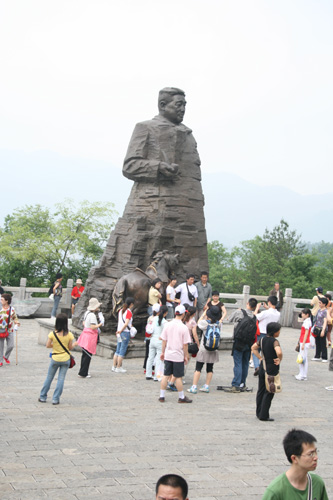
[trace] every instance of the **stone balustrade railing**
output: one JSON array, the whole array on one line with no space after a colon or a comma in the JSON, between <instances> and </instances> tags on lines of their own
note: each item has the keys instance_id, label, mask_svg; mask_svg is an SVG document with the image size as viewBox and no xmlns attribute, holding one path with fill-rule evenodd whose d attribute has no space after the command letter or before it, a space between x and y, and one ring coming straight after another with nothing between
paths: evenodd
<instances>
[{"instance_id":1,"label":"stone balustrade railing","mask_svg":"<svg viewBox=\"0 0 333 500\"><path fill-rule=\"evenodd\" d=\"M310 306L311 299L298 298L292 297L292 288L286 288L284 295L284 303L281 312L281 326L298 328L301 324L298 319L298 315L302 308ZM253 297L260 301L266 301L268 296L256 295L251 295L249 285L243 285L243 294L224 293L220 293L221 300L234 300L233 304L229 302L225 303L229 316L233 310L241 307L245 308L250 297ZM26 278L21 278L19 287L4 287L6 291L13 293L13 297L19 301L27 301L32 300L32 293L47 293L49 288L43 288L27 287ZM60 309L69 311L71 306L71 294L73 286L73 279L67 280L66 288L63 288L63 296L60 303ZM52 309L52 302L47 298L35 298L42 303L33 315L35 317L49 317ZM303 307L296 307L299 305Z\"/></svg>"}]
</instances>

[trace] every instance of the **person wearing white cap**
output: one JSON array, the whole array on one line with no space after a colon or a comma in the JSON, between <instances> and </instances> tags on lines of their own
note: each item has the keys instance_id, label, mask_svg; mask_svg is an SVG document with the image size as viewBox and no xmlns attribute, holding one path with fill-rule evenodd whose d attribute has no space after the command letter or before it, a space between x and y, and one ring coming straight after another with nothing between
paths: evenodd
<instances>
[{"instance_id":1,"label":"person wearing white cap","mask_svg":"<svg viewBox=\"0 0 333 500\"><path fill-rule=\"evenodd\" d=\"M93 354L96 354L96 350L98 338L98 329L103 325L103 321L99 322L98 315L99 308L102 304L95 298L91 298L86 312L84 318L84 328L78 340L77 344L81 346L82 350L81 365L78 376L82 378L90 378L89 369L91 359Z\"/></svg>"},{"instance_id":2,"label":"person wearing white cap","mask_svg":"<svg viewBox=\"0 0 333 500\"><path fill-rule=\"evenodd\" d=\"M160 358L164 363L164 375L161 382L161 387L159 401L164 404L165 400L165 393L169 377L173 375L175 378L175 384L177 388L179 396L178 403L192 403L191 399L184 395L182 378L184 375L184 367L189 358L188 351L188 345L191 341L191 339L188 328L182 322L186 311L184 305L178 305L175 309L175 318L164 327L161 337L162 341L162 352Z\"/></svg>"},{"instance_id":3,"label":"person wearing white cap","mask_svg":"<svg viewBox=\"0 0 333 500\"><path fill-rule=\"evenodd\" d=\"M71 302L72 306L71 307L72 315L74 314L74 310L76 305L84 290L85 289L82 283L82 281L81 279L77 279L76 282L76 286L73 287L71 294Z\"/></svg>"},{"instance_id":4,"label":"person wearing white cap","mask_svg":"<svg viewBox=\"0 0 333 500\"><path fill-rule=\"evenodd\" d=\"M160 307L161 307L159 303L155 303L152 307L152 313L148 318L145 330L145 356L143 365L144 373L146 373L146 369L148 357L149 357L150 341L153 331L153 322L154 318L158 315L160 311Z\"/></svg>"}]
</instances>

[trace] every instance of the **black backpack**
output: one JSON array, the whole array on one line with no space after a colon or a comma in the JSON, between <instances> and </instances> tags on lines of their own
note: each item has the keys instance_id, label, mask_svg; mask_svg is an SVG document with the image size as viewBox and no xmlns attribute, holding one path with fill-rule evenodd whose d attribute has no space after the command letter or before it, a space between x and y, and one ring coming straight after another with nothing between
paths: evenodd
<instances>
[{"instance_id":1,"label":"black backpack","mask_svg":"<svg viewBox=\"0 0 333 500\"><path fill-rule=\"evenodd\" d=\"M255 341L255 337L257 330L257 320L256 316L250 317L243 308L241 310L243 314L243 317L240 322L236 325L234 332L234 340L235 344L234 345L235 349L239 350L243 350L247 347L251 347Z\"/></svg>"},{"instance_id":2,"label":"black backpack","mask_svg":"<svg viewBox=\"0 0 333 500\"><path fill-rule=\"evenodd\" d=\"M48 295L49 297L52 293L53 295L54 282L49 289L48 291Z\"/></svg>"}]
</instances>

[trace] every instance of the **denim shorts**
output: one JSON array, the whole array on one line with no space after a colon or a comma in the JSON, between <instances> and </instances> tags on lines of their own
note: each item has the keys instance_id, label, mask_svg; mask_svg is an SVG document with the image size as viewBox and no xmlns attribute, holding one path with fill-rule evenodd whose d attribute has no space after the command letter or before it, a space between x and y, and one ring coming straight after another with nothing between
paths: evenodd
<instances>
[{"instance_id":1,"label":"denim shorts","mask_svg":"<svg viewBox=\"0 0 333 500\"><path fill-rule=\"evenodd\" d=\"M117 342L117 346L115 354L121 357L125 357L127 350L128 345L130 340L130 332L124 331L121 333L121 337L122 341L121 342Z\"/></svg>"}]
</instances>

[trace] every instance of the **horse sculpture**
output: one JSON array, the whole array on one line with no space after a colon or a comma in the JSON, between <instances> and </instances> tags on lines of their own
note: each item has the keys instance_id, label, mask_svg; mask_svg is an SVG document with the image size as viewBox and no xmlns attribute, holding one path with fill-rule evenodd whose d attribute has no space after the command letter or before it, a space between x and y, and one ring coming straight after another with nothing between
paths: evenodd
<instances>
[{"instance_id":1,"label":"horse sculpture","mask_svg":"<svg viewBox=\"0 0 333 500\"><path fill-rule=\"evenodd\" d=\"M137 314L143 309L146 311L148 300L148 294L153 280L158 277L163 282L162 296L165 291L169 277L173 275L178 263L178 254L171 254L165 250L157 253L153 258L153 262L147 268L145 272L138 268L132 272L123 276L116 284L112 297L113 303L113 307L112 314L116 317L119 310L127 297L132 296L135 300L133 310L133 315Z\"/></svg>"}]
</instances>

